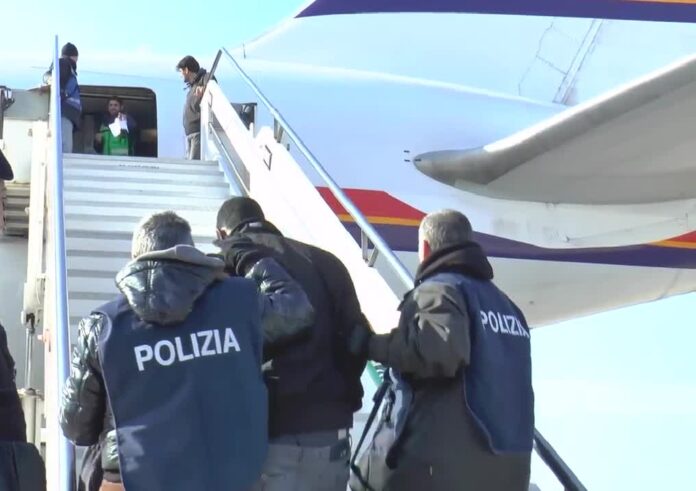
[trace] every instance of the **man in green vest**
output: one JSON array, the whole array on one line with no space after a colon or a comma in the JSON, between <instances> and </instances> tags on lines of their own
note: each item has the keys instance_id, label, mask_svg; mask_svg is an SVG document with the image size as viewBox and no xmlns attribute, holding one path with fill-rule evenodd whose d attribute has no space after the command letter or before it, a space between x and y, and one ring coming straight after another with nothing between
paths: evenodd
<instances>
[{"instance_id":1,"label":"man in green vest","mask_svg":"<svg viewBox=\"0 0 696 491\"><path fill-rule=\"evenodd\" d=\"M95 140L103 155L112 155L131 156L135 154L135 138L137 125L132 117L123 111L124 107L123 102L120 98L113 96L108 100L108 112L103 119L97 134L95 136Z\"/></svg>"}]
</instances>

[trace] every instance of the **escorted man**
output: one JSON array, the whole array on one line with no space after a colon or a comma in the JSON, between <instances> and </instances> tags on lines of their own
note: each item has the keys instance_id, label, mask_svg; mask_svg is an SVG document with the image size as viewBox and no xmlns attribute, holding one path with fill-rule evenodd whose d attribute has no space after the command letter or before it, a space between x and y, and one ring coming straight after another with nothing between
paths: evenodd
<instances>
[{"instance_id":1,"label":"escorted man","mask_svg":"<svg viewBox=\"0 0 696 491\"><path fill-rule=\"evenodd\" d=\"M267 221L259 204L250 198L231 198L224 203L218 213L217 224L218 244L226 261L228 272L238 274L235 268L238 244L250 239L258 248L271 248L274 257L303 288L315 309L316 320L308 336L278 347L266 345L264 373L269 392L269 454L261 480L254 489L268 491L300 490L305 491L345 491L349 475L348 464L350 453L349 430L352 426L354 412L361 408L363 392L360 378L366 363L366 356L353 356L348 351L348 340L355 327L367 322L362 313L351 278L342 262L327 251L283 237L276 227Z\"/></svg>"},{"instance_id":2,"label":"escorted man","mask_svg":"<svg viewBox=\"0 0 696 491\"><path fill-rule=\"evenodd\" d=\"M392 400L391 423L385 427L396 429L396 438L386 457L386 464L390 470L382 483L372 484L375 489L390 491L428 490L433 491L469 490L504 491L528 491L534 422L529 329L520 309L492 283L493 270L480 246L473 241L470 223L463 214L451 209L425 216L419 228L419 256L421 261L413 290L407 293L400 307L401 315L398 327L388 334L370 334L363 346L370 358L389 367L397 381L388 397Z\"/></svg>"},{"instance_id":3,"label":"escorted man","mask_svg":"<svg viewBox=\"0 0 696 491\"><path fill-rule=\"evenodd\" d=\"M43 461L36 447L26 441L26 425L22 408L15 381L16 370L14 361L9 351L7 337L4 327L0 323L0 489L10 491L45 491L46 487L45 472Z\"/></svg>"},{"instance_id":4,"label":"escorted man","mask_svg":"<svg viewBox=\"0 0 696 491\"><path fill-rule=\"evenodd\" d=\"M124 111L124 105L122 100L118 96L113 96L108 99L107 112L103 117L101 124L98 131L95 136L95 140L103 155L116 155L131 156L135 154L135 147L137 131L137 125L134 119ZM117 128L114 123L119 123Z\"/></svg>"},{"instance_id":5,"label":"escorted man","mask_svg":"<svg viewBox=\"0 0 696 491\"><path fill-rule=\"evenodd\" d=\"M77 81L77 63L79 54L76 46L71 43L66 43L61 50L61 57L59 61L60 76L61 113L62 149L63 153L71 153L73 150L73 132L80 128L82 108L79 85Z\"/></svg>"},{"instance_id":6,"label":"escorted man","mask_svg":"<svg viewBox=\"0 0 696 491\"><path fill-rule=\"evenodd\" d=\"M196 59L192 56L188 55L181 59L177 65L177 69L181 74L185 82L189 89L186 97L183 114L183 124L186 137L186 159L191 160L200 160L200 104L208 77L206 77L207 71L200 66Z\"/></svg>"},{"instance_id":7,"label":"escorted man","mask_svg":"<svg viewBox=\"0 0 696 491\"><path fill-rule=\"evenodd\" d=\"M235 268L254 280L228 277L224 272L224 263L195 249L189 224L173 212L160 212L143 220L133 235L132 260L115 278L121 294L80 322L70 376L65 385L60 410L60 424L66 436L79 445L103 445L101 464L105 476L101 491L126 489L132 491L248 490L259 477L267 451L267 395L260 369L263 342L271 346L311 325L315 317L306 296L274 260L263 256L263 249L238 257Z\"/></svg>"}]
</instances>

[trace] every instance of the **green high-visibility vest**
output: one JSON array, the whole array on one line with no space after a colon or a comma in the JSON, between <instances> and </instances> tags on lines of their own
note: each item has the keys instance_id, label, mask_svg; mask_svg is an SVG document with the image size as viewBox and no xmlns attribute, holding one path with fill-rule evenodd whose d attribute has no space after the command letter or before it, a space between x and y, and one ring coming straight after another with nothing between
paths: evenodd
<instances>
[{"instance_id":1,"label":"green high-visibility vest","mask_svg":"<svg viewBox=\"0 0 696 491\"><path fill-rule=\"evenodd\" d=\"M105 155L122 155L126 156L134 154L134 139L130 137L129 132L121 131L121 134L116 138L108 127L109 126L101 125L100 132L102 135L102 153Z\"/></svg>"}]
</instances>

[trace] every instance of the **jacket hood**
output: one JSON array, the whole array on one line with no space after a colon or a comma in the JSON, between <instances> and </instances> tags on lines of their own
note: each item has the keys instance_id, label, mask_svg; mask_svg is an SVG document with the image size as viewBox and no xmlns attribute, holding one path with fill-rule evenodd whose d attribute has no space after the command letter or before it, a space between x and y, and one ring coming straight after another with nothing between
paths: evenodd
<instances>
[{"instance_id":1,"label":"jacket hood","mask_svg":"<svg viewBox=\"0 0 696 491\"><path fill-rule=\"evenodd\" d=\"M246 233L268 233L283 236L281 232L270 222L265 220L262 221L255 220L251 221L245 221L237 225L232 233L224 239L215 239L212 244L219 248L223 253L227 251L233 243L239 240L240 235L242 236Z\"/></svg>"},{"instance_id":2,"label":"jacket hood","mask_svg":"<svg viewBox=\"0 0 696 491\"><path fill-rule=\"evenodd\" d=\"M416 286L426 279L440 273L457 273L483 280L489 280L493 279L493 270L484 252L479 244L474 242L468 242L443 249L433 253L419 266L415 281Z\"/></svg>"},{"instance_id":3,"label":"jacket hood","mask_svg":"<svg viewBox=\"0 0 696 491\"><path fill-rule=\"evenodd\" d=\"M163 325L175 324L184 320L191 312L195 302L214 281L226 278L223 261L206 255L192 246L178 245L173 248L144 254L126 265L116 276L116 284L127 300L130 306L142 321Z\"/></svg>"}]
</instances>

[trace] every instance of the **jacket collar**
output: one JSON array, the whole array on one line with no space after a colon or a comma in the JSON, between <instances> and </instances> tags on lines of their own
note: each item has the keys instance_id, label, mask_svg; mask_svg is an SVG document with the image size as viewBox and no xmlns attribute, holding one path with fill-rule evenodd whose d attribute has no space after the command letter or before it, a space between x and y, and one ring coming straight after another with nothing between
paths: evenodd
<instances>
[{"instance_id":1,"label":"jacket collar","mask_svg":"<svg viewBox=\"0 0 696 491\"><path fill-rule=\"evenodd\" d=\"M440 273L458 273L478 279L487 280L493 279L493 270L484 252L479 244L474 241L445 248L432 253L419 267L416 275L415 284L418 285L428 278Z\"/></svg>"}]
</instances>

